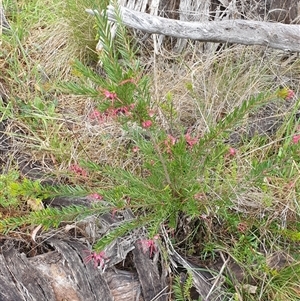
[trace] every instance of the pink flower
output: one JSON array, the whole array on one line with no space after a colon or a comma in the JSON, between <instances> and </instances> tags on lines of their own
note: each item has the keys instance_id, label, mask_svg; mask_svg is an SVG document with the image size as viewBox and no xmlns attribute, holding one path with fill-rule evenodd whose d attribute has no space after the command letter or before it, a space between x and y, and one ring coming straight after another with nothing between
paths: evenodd
<instances>
[{"instance_id":1,"label":"pink flower","mask_svg":"<svg viewBox=\"0 0 300 301\"><path fill-rule=\"evenodd\" d=\"M105 264L105 260L107 260L107 258L105 256L105 252L103 251L99 252L99 253L88 250L83 251L89 253L89 255L88 256L84 258L84 263L86 264L90 262L90 261L94 261L94 266L96 269L99 265L102 269L103 268Z\"/></svg>"},{"instance_id":2,"label":"pink flower","mask_svg":"<svg viewBox=\"0 0 300 301\"><path fill-rule=\"evenodd\" d=\"M98 110L94 110L90 113L89 117L92 119L97 119L101 118L101 114Z\"/></svg>"},{"instance_id":3,"label":"pink flower","mask_svg":"<svg viewBox=\"0 0 300 301\"><path fill-rule=\"evenodd\" d=\"M143 122L142 123L142 127L146 129L147 128L151 127L152 125L152 121L151 120L147 120Z\"/></svg>"},{"instance_id":4,"label":"pink flower","mask_svg":"<svg viewBox=\"0 0 300 301\"><path fill-rule=\"evenodd\" d=\"M122 107L121 107L114 109L114 114L117 115L123 115L127 116L131 115L130 109L131 110L130 106L124 106Z\"/></svg>"},{"instance_id":5,"label":"pink flower","mask_svg":"<svg viewBox=\"0 0 300 301\"><path fill-rule=\"evenodd\" d=\"M88 175L87 171L86 171L81 167L77 164L74 164L70 166L70 170L74 172L75 173L80 176L87 177Z\"/></svg>"},{"instance_id":6,"label":"pink flower","mask_svg":"<svg viewBox=\"0 0 300 301\"><path fill-rule=\"evenodd\" d=\"M285 98L287 100L292 100L295 96L295 95L294 91L289 89L287 92L287 94Z\"/></svg>"},{"instance_id":7,"label":"pink flower","mask_svg":"<svg viewBox=\"0 0 300 301\"><path fill-rule=\"evenodd\" d=\"M138 146L134 146L132 150L135 154L136 153L139 151L139 147Z\"/></svg>"},{"instance_id":8,"label":"pink flower","mask_svg":"<svg viewBox=\"0 0 300 301\"><path fill-rule=\"evenodd\" d=\"M164 143L166 147L166 152L170 154L171 154L171 148L174 144L175 146L176 140L176 138L171 135L168 135L164 142Z\"/></svg>"},{"instance_id":9,"label":"pink flower","mask_svg":"<svg viewBox=\"0 0 300 301\"><path fill-rule=\"evenodd\" d=\"M176 138L171 135L168 135L166 141L168 144L169 145L175 145L176 141Z\"/></svg>"},{"instance_id":10,"label":"pink flower","mask_svg":"<svg viewBox=\"0 0 300 301\"><path fill-rule=\"evenodd\" d=\"M115 218L116 213L118 212L118 208L113 208L111 212L112 217Z\"/></svg>"},{"instance_id":11,"label":"pink flower","mask_svg":"<svg viewBox=\"0 0 300 301\"><path fill-rule=\"evenodd\" d=\"M294 135L292 139L292 141L295 145L296 144L298 143L300 139L300 135Z\"/></svg>"},{"instance_id":12,"label":"pink flower","mask_svg":"<svg viewBox=\"0 0 300 301\"><path fill-rule=\"evenodd\" d=\"M103 92L106 98L111 99L113 101L117 98L117 94L113 92L107 91L109 90L104 90L104 92Z\"/></svg>"},{"instance_id":13,"label":"pink flower","mask_svg":"<svg viewBox=\"0 0 300 301\"><path fill-rule=\"evenodd\" d=\"M228 152L229 155L231 156L235 156L237 152L237 150L231 147L230 148Z\"/></svg>"},{"instance_id":14,"label":"pink flower","mask_svg":"<svg viewBox=\"0 0 300 301\"><path fill-rule=\"evenodd\" d=\"M93 120L97 120L99 123L103 123L105 120L105 115L103 114L97 110L94 110L90 113L89 118Z\"/></svg>"},{"instance_id":15,"label":"pink flower","mask_svg":"<svg viewBox=\"0 0 300 301\"><path fill-rule=\"evenodd\" d=\"M87 197L93 201L98 201L103 200L103 196L102 196L97 193L92 193L94 194L91 194Z\"/></svg>"},{"instance_id":16,"label":"pink flower","mask_svg":"<svg viewBox=\"0 0 300 301\"><path fill-rule=\"evenodd\" d=\"M237 230L240 232L245 233L247 231L248 227L249 226L245 223L242 222L237 225Z\"/></svg>"},{"instance_id":17,"label":"pink flower","mask_svg":"<svg viewBox=\"0 0 300 301\"><path fill-rule=\"evenodd\" d=\"M294 181L290 181L287 186L289 190L290 189L291 189L295 187L296 182Z\"/></svg>"},{"instance_id":18,"label":"pink flower","mask_svg":"<svg viewBox=\"0 0 300 301\"><path fill-rule=\"evenodd\" d=\"M151 117L151 118L155 115L155 111L151 109L149 110L148 111L149 117Z\"/></svg>"},{"instance_id":19,"label":"pink flower","mask_svg":"<svg viewBox=\"0 0 300 301\"><path fill-rule=\"evenodd\" d=\"M130 116L132 114L131 111L131 106L122 106L124 107L119 107L117 108L111 107L107 109L104 113L104 115L108 118L114 118L120 116Z\"/></svg>"},{"instance_id":20,"label":"pink flower","mask_svg":"<svg viewBox=\"0 0 300 301\"><path fill-rule=\"evenodd\" d=\"M190 132L189 130L185 136L185 139L189 147L191 148L196 144L198 143L199 139L196 137L192 138L194 137L191 137Z\"/></svg>"},{"instance_id":21,"label":"pink flower","mask_svg":"<svg viewBox=\"0 0 300 301\"><path fill-rule=\"evenodd\" d=\"M288 100L292 100L295 96L295 92L287 87L283 88L282 88L277 91L277 96L283 99Z\"/></svg>"},{"instance_id":22,"label":"pink flower","mask_svg":"<svg viewBox=\"0 0 300 301\"><path fill-rule=\"evenodd\" d=\"M150 259L153 255L153 254L157 252L158 250L157 246L157 242L155 242L159 239L159 235L158 234L154 236L153 239L149 239L141 240L140 241L142 248L143 252L146 253L149 249Z\"/></svg>"}]
</instances>

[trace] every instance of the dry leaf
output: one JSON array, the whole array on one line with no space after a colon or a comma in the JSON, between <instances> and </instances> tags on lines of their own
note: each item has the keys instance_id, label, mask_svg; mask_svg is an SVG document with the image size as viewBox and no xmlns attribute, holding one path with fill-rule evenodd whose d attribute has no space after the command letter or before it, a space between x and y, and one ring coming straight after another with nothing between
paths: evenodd
<instances>
[{"instance_id":1,"label":"dry leaf","mask_svg":"<svg viewBox=\"0 0 300 301\"><path fill-rule=\"evenodd\" d=\"M27 205L29 206L31 210L36 211L38 211L44 209L44 206L41 200L42 199L28 199L27 201Z\"/></svg>"}]
</instances>

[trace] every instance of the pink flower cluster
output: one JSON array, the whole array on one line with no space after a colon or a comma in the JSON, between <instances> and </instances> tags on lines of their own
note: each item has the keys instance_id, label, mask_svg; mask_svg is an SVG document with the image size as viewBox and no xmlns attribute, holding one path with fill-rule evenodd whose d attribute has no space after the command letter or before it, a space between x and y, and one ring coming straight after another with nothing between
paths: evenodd
<instances>
[{"instance_id":1,"label":"pink flower cluster","mask_svg":"<svg viewBox=\"0 0 300 301\"><path fill-rule=\"evenodd\" d=\"M130 116L135 106L136 105L132 104L128 106L124 106L116 108L115 109L114 104L115 100L118 100L120 104L121 103L123 102L118 98L118 95L114 92L105 89L99 88L98 89L105 97L105 98L110 100L111 102L111 107L109 107L106 111L101 113L96 109L91 112L89 116L90 119L95 120L102 124L103 123L107 122L108 120L113 119L121 115L126 116ZM141 126L145 129L149 128L152 126L153 122L149 119L141 122ZM136 83L134 79L130 78L121 82L119 85L123 85L127 83L131 83L136 85ZM150 119L154 115L154 111L153 110L149 110L149 115Z\"/></svg>"},{"instance_id":2,"label":"pink flower cluster","mask_svg":"<svg viewBox=\"0 0 300 301\"><path fill-rule=\"evenodd\" d=\"M103 90L105 91L103 92L106 98L112 100L112 102L117 98L117 94L115 92L111 92L107 90Z\"/></svg>"},{"instance_id":3,"label":"pink flower cluster","mask_svg":"<svg viewBox=\"0 0 300 301\"><path fill-rule=\"evenodd\" d=\"M133 113L131 111L135 108L134 104L129 105L115 108L114 105L114 101L118 99L121 104L122 102L118 97L116 93L105 89L99 88L98 90L106 97L104 98L111 100L111 107L110 107L102 113L96 109L91 112L89 116L90 119L98 121L99 123L103 123L109 121L107 120L113 119L121 115L122 116L129 116ZM127 80L130 81L132 80Z\"/></svg>"},{"instance_id":4,"label":"pink flower cluster","mask_svg":"<svg viewBox=\"0 0 300 301\"><path fill-rule=\"evenodd\" d=\"M76 174L83 177L87 177L88 176L88 172L81 167L77 164L72 164L74 165L71 165L69 169Z\"/></svg>"},{"instance_id":5,"label":"pink flower cluster","mask_svg":"<svg viewBox=\"0 0 300 301\"><path fill-rule=\"evenodd\" d=\"M88 197L91 201L96 202L103 200L103 196L98 194L99 193L92 193L94 194L90 194Z\"/></svg>"},{"instance_id":6,"label":"pink flower cluster","mask_svg":"<svg viewBox=\"0 0 300 301\"><path fill-rule=\"evenodd\" d=\"M176 138L171 135L168 135L164 142L164 144L166 147L166 151L169 155L170 154L172 153L171 149L174 144L175 146L175 144L177 140Z\"/></svg>"},{"instance_id":7,"label":"pink flower cluster","mask_svg":"<svg viewBox=\"0 0 300 301\"><path fill-rule=\"evenodd\" d=\"M196 144L198 143L199 139L198 137L191 137L190 131L188 131L185 135L185 139L189 147L190 148L191 148Z\"/></svg>"},{"instance_id":8,"label":"pink flower cluster","mask_svg":"<svg viewBox=\"0 0 300 301\"><path fill-rule=\"evenodd\" d=\"M87 250L85 250L83 251L90 254L88 256L84 258L84 263L86 264L93 260L94 264L94 266L96 269L99 265L102 269L103 268L107 259L104 251L98 252L98 253L93 251Z\"/></svg>"},{"instance_id":9,"label":"pink flower cluster","mask_svg":"<svg viewBox=\"0 0 300 301\"><path fill-rule=\"evenodd\" d=\"M147 120L143 122L142 123L142 127L145 129L150 128L152 125L152 121L151 120Z\"/></svg>"},{"instance_id":10,"label":"pink flower cluster","mask_svg":"<svg viewBox=\"0 0 300 301\"><path fill-rule=\"evenodd\" d=\"M134 153L138 153L140 149L139 148L138 146L134 146L132 149L132 150Z\"/></svg>"},{"instance_id":11,"label":"pink flower cluster","mask_svg":"<svg viewBox=\"0 0 300 301\"><path fill-rule=\"evenodd\" d=\"M228 153L230 156L235 156L237 152L238 151L234 148L230 147Z\"/></svg>"},{"instance_id":12,"label":"pink flower cluster","mask_svg":"<svg viewBox=\"0 0 300 301\"><path fill-rule=\"evenodd\" d=\"M294 91L290 89L287 87L283 88L282 88L278 90L277 95L279 97L288 101L293 99L296 96Z\"/></svg>"},{"instance_id":13,"label":"pink flower cluster","mask_svg":"<svg viewBox=\"0 0 300 301\"><path fill-rule=\"evenodd\" d=\"M296 144L300 141L300 135L294 135L292 139L292 141L295 145Z\"/></svg>"},{"instance_id":14,"label":"pink flower cluster","mask_svg":"<svg viewBox=\"0 0 300 301\"><path fill-rule=\"evenodd\" d=\"M287 92L287 94L285 98L287 100L292 100L295 96L295 92L294 91L289 89Z\"/></svg>"},{"instance_id":15,"label":"pink flower cluster","mask_svg":"<svg viewBox=\"0 0 300 301\"><path fill-rule=\"evenodd\" d=\"M132 105L128 106L125 106L117 108L109 108L104 112L102 113L100 112L96 109L89 114L90 119L95 120L101 124L113 119L114 119L120 116L129 116L131 115L131 111L134 107L133 103Z\"/></svg>"},{"instance_id":16,"label":"pink flower cluster","mask_svg":"<svg viewBox=\"0 0 300 301\"><path fill-rule=\"evenodd\" d=\"M159 240L159 236L158 234L154 236L153 239L146 239L140 240L140 243L144 254L149 250L150 259L158 250L157 243L158 238Z\"/></svg>"},{"instance_id":17,"label":"pink flower cluster","mask_svg":"<svg viewBox=\"0 0 300 301\"><path fill-rule=\"evenodd\" d=\"M164 140L164 144L166 148L166 152L169 154L172 154L172 146L174 146L178 141L178 139L171 135L168 135L166 139ZM194 145L195 145L198 143L199 139L198 137L192 137L190 131L188 131L184 136L184 138L189 149L192 149Z\"/></svg>"}]
</instances>

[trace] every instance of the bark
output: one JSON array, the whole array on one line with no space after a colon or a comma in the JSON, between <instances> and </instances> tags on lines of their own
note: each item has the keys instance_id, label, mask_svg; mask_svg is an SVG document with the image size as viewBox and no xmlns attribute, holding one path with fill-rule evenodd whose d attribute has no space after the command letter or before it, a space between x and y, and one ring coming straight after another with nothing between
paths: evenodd
<instances>
[{"instance_id":1,"label":"bark","mask_svg":"<svg viewBox=\"0 0 300 301\"><path fill-rule=\"evenodd\" d=\"M83 301L91 301L98 300L109 301L113 301L113 298L111 294L108 286L102 274L94 267L93 262L86 264L84 262L84 258L87 256L85 252L86 248L82 243L77 240L62 241L57 239L49 239L48 242L61 254L63 258L63 262L67 263L67 267L64 267L64 271L67 271L67 277L62 278L65 280L72 279L75 284L76 290L73 291L77 293L78 300Z\"/></svg>"},{"instance_id":2,"label":"bark","mask_svg":"<svg viewBox=\"0 0 300 301\"><path fill-rule=\"evenodd\" d=\"M167 285L164 277L160 275L158 267L151 258L148 250L145 254L142 250L141 241L137 241L135 245L135 249L133 251L133 261L138 273L142 289L143 296L145 301L157 300L158 301L167 301L167 293L166 289ZM165 274L164 268L161 274Z\"/></svg>"},{"instance_id":3,"label":"bark","mask_svg":"<svg viewBox=\"0 0 300 301\"><path fill-rule=\"evenodd\" d=\"M139 279L136 272L122 271L115 268L106 271L102 273L99 269L95 268L93 262L84 263L84 258L88 255L84 252L87 248L83 243L75 239L50 238L44 245L50 244L54 250L43 254L28 258L24 253L19 253L12 242L5 242L0 249L0 301L59 301L63 300L82 301L119 301L126 300L130 301L143 300L140 295L141 290Z\"/></svg>"},{"instance_id":4,"label":"bark","mask_svg":"<svg viewBox=\"0 0 300 301\"><path fill-rule=\"evenodd\" d=\"M24 254L20 254L12 247L4 249L0 257L0 280L1 290L0 295L2 301L21 300L32 301L39 300L39 301L56 300L49 281L42 276L42 275L26 257Z\"/></svg>"},{"instance_id":5,"label":"bark","mask_svg":"<svg viewBox=\"0 0 300 301\"><path fill-rule=\"evenodd\" d=\"M291 25L267 22L242 20L241 19L217 21L203 22L189 22L164 18L151 15L135 11L124 7L120 7L120 13L123 22L126 26L153 34L161 34L178 38L187 38L204 42L229 43L234 43L248 45L260 45L282 50L300 52L300 25ZM107 11L108 19L113 22L117 21L114 7L109 5Z\"/></svg>"}]
</instances>

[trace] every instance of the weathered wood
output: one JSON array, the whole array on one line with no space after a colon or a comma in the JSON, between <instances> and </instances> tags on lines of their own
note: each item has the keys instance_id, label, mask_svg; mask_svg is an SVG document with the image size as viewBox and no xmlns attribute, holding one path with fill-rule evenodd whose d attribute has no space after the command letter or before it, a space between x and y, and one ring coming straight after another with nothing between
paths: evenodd
<instances>
[{"instance_id":1,"label":"weathered wood","mask_svg":"<svg viewBox=\"0 0 300 301\"><path fill-rule=\"evenodd\" d=\"M10 281L10 287L7 282L1 283L1 294L5 296L3 300L16 300L41 301L56 300L50 284L34 266L33 264L29 262L25 255L19 253L12 247L2 250L3 257L1 266L1 273L5 272L7 276ZM15 298L11 299L9 295L15 295ZM6 291L3 290L3 285L6 285ZM10 291L8 296L7 290ZM18 297L21 296L21 299Z\"/></svg>"},{"instance_id":2,"label":"weathered wood","mask_svg":"<svg viewBox=\"0 0 300 301\"><path fill-rule=\"evenodd\" d=\"M121 301L125 300L128 301L140 301L145 300L141 296L141 288L139 280L136 273L134 272L125 271L114 268L115 269L108 269L104 274L105 279L110 289L111 294L114 298L114 301L120 300Z\"/></svg>"},{"instance_id":3,"label":"weathered wood","mask_svg":"<svg viewBox=\"0 0 300 301\"><path fill-rule=\"evenodd\" d=\"M32 262L36 268L42 275L51 285L55 296L53 300L65 300L80 301L78 298L76 283L74 283L73 278L70 277L70 271L68 266L63 259L63 255L56 251L52 251L47 253L46 253L29 258L28 260Z\"/></svg>"},{"instance_id":4,"label":"weathered wood","mask_svg":"<svg viewBox=\"0 0 300 301\"><path fill-rule=\"evenodd\" d=\"M0 255L0 288L1 286L0 295L0 300L3 301L9 301L13 300L16 301L24 301L23 297L16 288L12 290L12 287L16 287L15 286L14 280L6 264L5 258L1 253Z\"/></svg>"},{"instance_id":5,"label":"weathered wood","mask_svg":"<svg viewBox=\"0 0 300 301\"><path fill-rule=\"evenodd\" d=\"M158 301L167 301L169 288L166 282L166 270L159 271L158 262L149 257L149 251L145 252L138 241L133 252L133 264L137 272L119 271L115 269L109 269L102 273L99 269L95 268L93 262L84 263L86 246L77 239L62 239L52 238L45 241L45 245L51 245L55 251L28 258L12 247L3 249L0 255L0 301L7 301L38 301L49 300L96 301L121 301L125 300L132 301L149 301L154 299ZM212 286L202 272L197 272L195 268L175 252L171 257L193 273L194 282L200 295L204 297L212 290ZM207 301L220 300L215 294L218 289L213 291Z\"/></svg>"},{"instance_id":6,"label":"weathered wood","mask_svg":"<svg viewBox=\"0 0 300 301\"><path fill-rule=\"evenodd\" d=\"M242 20L238 19L234 20L230 20L203 22L188 22L170 19L154 16L144 13L139 12L123 7L119 7L122 20L124 25L150 33L157 34L161 34L178 38L186 38L206 42L229 43L234 43L248 45L260 45L282 50L300 52L300 25L290 25L278 23ZM107 9L108 19L113 22L117 21L115 10L113 6L109 5Z\"/></svg>"},{"instance_id":7,"label":"weathered wood","mask_svg":"<svg viewBox=\"0 0 300 301\"><path fill-rule=\"evenodd\" d=\"M166 284L162 276L160 275L157 264L150 259L149 255L149 251L145 253L142 251L141 242L137 241L135 244L135 249L131 252L133 252L133 258L134 264L138 274L142 289L143 296L145 301L157 300L158 301L167 301L167 295L165 290ZM159 295L163 292L163 293L160 297ZM164 272L162 270L162 275Z\"/></svg>"},{"instance_id":8,"label":"weathered wood","mask_svg":"<svg viewBox=\"0 0 300 301\"><path fill-rule=\"evenodd\" d=\"M55 300L64 300L81 301L82 294L85 301L91 293L84 290L98 291L98 293L93 300L107 301L112 297L114 301L144 301L140 296L141 287L136 272L121 271L116 268L106 269L103 273L94 267L94 262L87 263L85 269L82 269L81 263L79 263L78 272L76 264L70 266L68 262L64 258L64 256L69 256L77 258L82 258L83 253L86 248L81 242L73 240L74 241L62 240L63 241L57 240L51 242L57 250L30 258L29 260L34 262L37 269L40 270L44 277L49 279L52 285L55 296ZM72 276L78 273L82 273L82 277L87 278L87 282L93 283L82 290L76 280L77 276ZM110 293L106 298L105 294L108 287ZM102 297L98 299L100 293ZM75 267L75 271L71 270Z\"/></svg>"},{"instance_id":9,"label":"weathered wood","mask_svg":"<svg viewBox=\"0 0 300 301\"><path fill-rule=\"evenodd\" d=\"M81 243L75 240L73 241L63 241L56 239L50 239L48 242L63 256L63 260L67 265L69 269L70 273L67 277L70 277L76 285L77 291L78 300L83 301L94 301L98 300L107 301L113 301L113 298L107 285L105 281L101 275L98 269L95 268L92 262L88 264L84 264L84 258L88 255L83 252L88 249Z\"/></svg>"}]
</instances>

